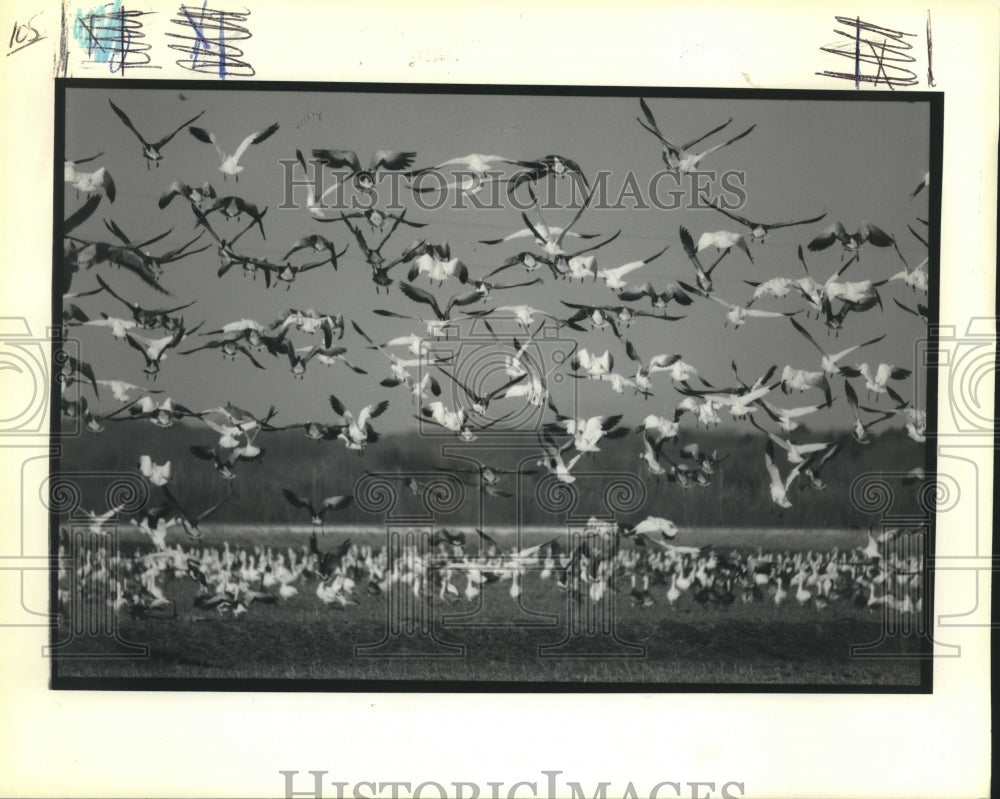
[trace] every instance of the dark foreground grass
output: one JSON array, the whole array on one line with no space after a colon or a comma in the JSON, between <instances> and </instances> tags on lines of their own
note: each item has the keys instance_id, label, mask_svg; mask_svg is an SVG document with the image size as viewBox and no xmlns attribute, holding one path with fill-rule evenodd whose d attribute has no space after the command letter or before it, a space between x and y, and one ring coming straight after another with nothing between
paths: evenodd
<instances>
[{"instance_id":1,"label":"dark foreground grass","mask_svg":"<svg viewBox=\"0 0 1000 799\"><path fill-rule=\"evenodd\" d=\"M360 605L339 609L323 606L307 584L300 596L279 605L252 605L245 616L233 619L193 609L194 588L190 580L174 579L165 592L177 602L177 616L140 619L119 615L118 632L121 639L149 646L149 657L135 660L59 659L58 677L243 679L492 681L775 685L885 687L919 686L919 662L885 656L917 653L920 641L915 635L891 637L879 647L880 658L851 658L851 646L879 642L884 627L881 612L839 604L819 610L810 605L799 607L791 597L779 606L766 602L701 607L685 594L673 607L665 600L663 588L654 589L654 606L632 607L626 588L615 596L615 634L570 639L562 648L539 649L566 639L568 600L553 584L528 575L520 604L509 596L506 581L485 587L481 608L464 601L449 604L435 598L430 607L432 636L387 636L386 598L359 596ZM82 655L108 655L116 649L111 637L71 639L66 651ZM419 631L412 614L403 614L401 629L405 633L407 619ZM357 647L385 642L366 652Z\"/></svg>"}]
</instances>

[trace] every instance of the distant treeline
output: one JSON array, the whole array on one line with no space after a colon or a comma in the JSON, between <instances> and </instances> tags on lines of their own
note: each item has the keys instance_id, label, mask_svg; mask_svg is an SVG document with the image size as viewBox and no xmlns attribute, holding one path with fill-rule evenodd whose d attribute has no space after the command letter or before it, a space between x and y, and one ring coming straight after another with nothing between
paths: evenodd
<instances>
[{"instance_id":1,"label":"distant treeline","mask_svg":"<svg viewBox=\"0 0 1000 799\"><path fill-rule=\"evenodd\" d=\"M487 437L465 445L453 437L425 437L415 432L385 436L360 456L347 451L340 441L311 441L300 431L260 433L255 442L266 451L258 462L239 462L235 480L220 478L211 464L192 455L191 445L213 446L218 436L201 425L177 424L164 431L144 421L107 423L105 432L62 439L61 472L75 473L83 510L106 511L108 477L87 477L86 473L138 472L138 456L148 453L156 463L172 461L171 491L189 513L196 513L220 500L231 487L235 496L211 518L212 522L271 523L309 523L308 513L287 503L281 493L284 487L317 500L332 495L353 494L366 472L403 476L413 472L421 485L431 480L431 493L424 499L409 492L403 479L390 479L398 498L392 514L413 517L427 512L425 502L439 525L564 524L569 513L578 518L608 512L605 500L613 502L617 518L624 522L651 514L665 517L682 526L847 528L879 523L880 489L851 486L864 473L882 473L893 503L889 513L917 514L920 483L904 485L899 475L925 463L926 446L914 443L900 430L887 430L864 446L849 438L840 452L826 464L821 475L828 487L819 492L801 478L789 494L794 506L781 513L770 500L762 434L756 430L687 431L680 444L695 442L724 459L706 487L683 488L665 478L652 478L640 458L643 443L639 433L601 442L601 453L584 456L573 470L578 479L570 489L545 477L545 469L535 465L541 447L528 445L517 449L489 446ZM538 474L505 475L498 488L511 497L481 495L475 473L453 473L465 481L463 502L443 470L473 467L472 462L442 455L442 449L500 468L538 470ZM382 523L387 512L368 512L364 508L383 507L377 486L368 477L359 485L355 505L327 517L327 523ZM843 433L812 434L794 440L834 440ZM151 504L164 501L161 489L147 484ZM664 452L681 463L678 445L665 444ZM783 476L791 469L780 449L776 457Z\"/></svg>"}]
</instances>

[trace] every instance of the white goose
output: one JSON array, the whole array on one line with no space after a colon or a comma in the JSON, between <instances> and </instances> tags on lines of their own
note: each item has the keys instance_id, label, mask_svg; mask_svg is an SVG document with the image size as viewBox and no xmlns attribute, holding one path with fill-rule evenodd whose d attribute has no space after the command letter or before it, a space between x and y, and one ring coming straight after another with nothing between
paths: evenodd
<instances>
[{"instance_id":1,"label":"white goose","mask_svg":"<svg viewBox=\"0 0 1000 799\"><path fill-rule=\"evenodd\" d=\"M189 131L193 137L202 142L213 144L221 160L219 169L223 174L224 179L228 176L232 176L238 181L239 175L245 168L238 163L240 159L251 145L262 143L277 131L280 124L276 122L264 129L255 131L246 137L232 154L228 154L219 146L215 134L198 127L189 127Z\"/></svg>"},{"instance_id":2,"label":"white goose","mask_svg":"<svg viewBox=\"0 0 1000 799\"><path fill-rule=\"evenodd\" d=\"M599 378L603 375L607 375L614 368L614 358L607 349L600 357L583 348L570 360L570 368L574 371L584 371L588 377Z\"/></svg>"},{"instance_id":3,"label":"white goose","mask_svg":"<svg viewBox=\"0 0 1000 799\"><path fill-rule=\"evenodd\" d=\"M743 251L753 263L753 258L744 234L727 231L716 231L714 232L705 232L700 235L696 247L698 252L713 246L720 254L728 254L734 245Z\"/></svg>"},{"instance_id":4,"label":"white goose","mask_svg":"<svg viewBox=\"0 0 1000 799\"><path fill-rule=\"evenodd\" d=\"M640 105L646 121L638 120L643 127L660 141L662 146L662 159L669 170L676 172L688 172L696 169L703 158L718 150L730 145L748 135L756 127L754 125L732 138L709 148L699 153L690 152L690 148L704 139L728 126L732 122L731 118L721 125L694 139L681 146L672 143L663 136L650 109L644 99L640 98Z\"/></svg>"},{"instance_id":5,"label":"white goose","mask_svg":"<svg viewBox=\"0 0 1000 799\"><path fill-rule=\"evenodd\" d=\"M854 377L863 376L866 383L866 388L869 394L879 395L887 393L889 389L888 384L890 380L902 380L910 376L911 370L890 364L882 363L873 371L868 363L860 363L853 367L842 367L839 372L848 377Z\"/></svg>"},{"instance_id":6,"label":"white goose","mask_svg":"<svg viewBox=\"0 0 1000 799\"><path fill-rule=\"evenodd\" d=\"M360 455L364 452L366 444L376 442L380 435L371 427L370 420L378 417L389 407L389 401L385 400L365 406L356 417L331 393L329 400L332 410L343 418L345 423L338 437L343 440L348 449L355 451Z\"/></svg>"},{"instance_id":7,"label":"white goose","mask_svg":"<svg viewBox=\"0 0 1000 799\"><path fill-rule=\"evenodd\" d=\"M792 503L788 498L788 491L798 476L803 464L796 465L783 480L774 459L774 444L769 438L765 449L765 465L770 478L770 495L772 502L784 509L792 507Z\"/></svg>"},{"instance_id":8,"label":"white goose","mask_svg":"<svg viewBox=\"0 0 1000 799\"><path fill-rule=\"evenodd\" d=\"M172 476L171 462L169 460L162 464L156 464L149 455L144 454L140 456L138 465L141 473L145 477L154 485L159 486L164 486L169 482Z\"/></svg>"},{"instance_id":9,"label":"white goose","mask_svg":"<svg viewBox=\"0 0 1000 799\"><path fill-rule=\"evenodd\" d=\"M817 443L796 444L760 427L755 420L751 419L751 422L767 435L770 440L786 451L788 462L791 464L804 464L810 459L805 456L824 451L833 445L829 442L823 443L815 442Z\"/></svg>"},{"instance_id":10,"label":"white goose","mask_svg":"<svg viewBox=\"0 0 1000 799\"><path fill-rule=\"evenodd\" d=\"M74 162L64 161L64 181L72 185L76 191L91 194L102 190L112 204L115 200L116 192L115 182L106 167L102 167L92 172L84 172L77 169L77 165L94 160L103 154L100 154Z\"/></svg>"},{"instance_id":11,"label":"white goose","mask_svg":"<svg viewBox=\"0 0 1000 799\"><path fill-rule=\"evenodd\" d=\"M829 377L840 373L842 368L837 365L839 361L851 353L859 349L876 343L885 338L885 334L835 353L829 354L824 350L810 333L795 319L790 319L791 323L795 328L821 355L821 368Z\"/></svg>"},{"instance_id":12,"label":"white goose","mask_svg":"<svg viewBox=\"0 0 1000 799\"><path fill-rule=\"evenodd\" d=\"M564 461L562 452L573 443L568 441L560 447L546 433L543 440L543 458L536 461L536 465L543 467L560 482L568 484L575 482L576 478L571 472L584 453L579 452L568 461Z\"/></svg>"},{"instance_id":13,"label":"white goose","mask_svg":"<svg viewBox=\"0 0 1000 799\"><path fill-rule=\"evenodd\" d=\"M618 291L626 288L627 284L622 278L632 272L644 267L653 261L665 252L669 248L669 244L662 249L654 254L644 259L626 263L616 268L605 268L601 269L596 272L596 277L603 279L608 288Z\"/></svg>"}]
</instances>

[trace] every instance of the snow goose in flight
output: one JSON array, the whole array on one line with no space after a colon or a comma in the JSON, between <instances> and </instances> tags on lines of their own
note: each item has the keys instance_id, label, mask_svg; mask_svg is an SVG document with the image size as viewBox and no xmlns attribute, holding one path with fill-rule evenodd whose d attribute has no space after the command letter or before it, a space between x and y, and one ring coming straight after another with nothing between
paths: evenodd
<instances>
[{"instance_id":1,"label":"snow goose in flight","mask_svg":"<svg viewBox=\"0 0 1000 799\"><path fill-rule=\"evenodd\" d=\"M596 272L596 278L602 278L609 289L618 291L625 288L627 284L622 278L626 275L647 265L664 253L669 248L669 244L662 249L654 254L644 259L626 263L616 268L602 268Z\"/></svg>"},{"instance_id":2,"label":"snow goose in flight","mask_svg":"<svg viewBox=\"0 0 1000 799\"><path fill-rule=\"evenodd\" d=\"M768 318L791 317L800 311L781 312L773 311L764 311L735 304L725 300L713 294L698 289L681 282L682 288L691 293L713 300L727 309L724 327L732 324L734 330L738 330L749 318Z\"/></svg>"},{"instance_id":3,"label":"snow goose in flight","mask_svg":"<svg viewBox=\"0 0 1000 799\"><path fill-rule=\"evenodd\" d=\"M783 393L788 394L792 390L803 392L812 389L819 389L823 391L825 399L825 405L829 405L832 401L832 393L827 373L823 371L811 371L794 368L787 364L782 372L779 384Z\"/></svg>"},{"instance_id":4,"label":"snow goose in flight","mask_svg":"<svg viewBox=\"0 0 1000 799\"><path fill-rule=\"evenodd\" d=\"M367 169L363 169L356 151L347 150L313 149L312 154L313 159L334 171L346 169L347 173L345 180L352 179L356 187L365 191L370 191L374 188L378 170L397 171L406 169L412 165L417 153L412 151L377 150L372 154Z\"/></svg>"},{"instance_id":5,"label":"snow goose in flight","mask_svg":"<svg viewBox=\"0 0 1000 799\"><path fill-rule=\"evenodd\" d=\"M206 216L195 206L191 207L197 219L197 226L203 227L216 242L218 246L217 252L220 259L220 265L217 274L220 278L232 267L238 265L242 267L245 275L249 275L255 279L257 267L253 259L248 256L241 255L232 248L239 239L262 219L267 212L267 208L260 211L258 217L253 219L238 233L230 240L223 239L211 226ZM269 273L265 272L265 279L269 288Z\"/></svg>"},{"instance_id":6,"label":"snow goose in flight","mask_svg":"<svg viewBox=\"0 0 1000 799\"><path fill-rule=\"evenodd\" d=\"M486 415L491 401L499 396L504 395L509 388L525 380L527 373L508 379L498 387L485 394L472 388L449 371L439 364L434 364L442 373L463 392L470 402L472 411L481 416Z\"/></svg>"},{"instance_id":7,"label":"snow goose in flight","mask_svg":"<svg viewBox=\"0 0 1000 799\"><path fill-rule=\"evenodd\" d=\"M329 265L336 271L338 268L337 259L345 254L348 248L346 247L341 253L329 252L327 257L321 260L299 265L294 265L287 261L283 264L275 264L263 259L249 258L247 259L257 267L265 271L265 279L269 286L270 282L267 276L274 274L276 287L279 283L285 283L286 291L290 289L292 284L300 274Z\"/></svg>"},{"instance_id":8,"label":"snow goose in flight","mask_svg":"<svg viewBox=\"0 0 1000 799\"><path fill-rule=\"evenodd\" d=\"M706 270L702 265L698 256L698 251L694 244L693 238L686 227L680 226L679 233L683 248L695 271L698 285L704 293L710 293L713 289L713 283L711 279L712 272L725 256L727 252L723 252ZM681 287L690 292L684 283L680 283Z\"/></svg>"},{"instance_id":9,"label":"snow goose in flight","mask_svg":"<svg viewBox=\"0 0 1000 799\"><path fill-rule=\"evenodd\" d=\"M589 183L581 168L577 162L564 156L556 154L549 154L535 161L515 161L514 163L523 169L510 178L508 182L508 194L511 195L517 187L526 182L533 184L545 176L550 175L561 178L571 175L580 181L586 189L590 189Z\"/></svg>"},{"instance_id":10,"label":"snow goose in flight","mask_svg":"<svg viewBox=\"0 0 1000 799\"><path fill-rule=\"evenodd\" d=\"M790 319L791 323L795 328L821 354L821 368L829 377L841 372L838 362L851 353L861 348L877 343L885 338L885 334L853 346L836 353L828 354L808 331L794 319Z\"/></svg>"},{"instance_id":11,"label":"snow goose in flight","mask_svg":"<svg viewBox=\"0 0 1000 799\"><path fill-rule=\"evenodd\" d=\"M422 274L426 274L431 282L437 282L441 287L447 279L454 277L464 284L468 281L468 270L465 264L458 258L451 258L450 247L445 242L442 246L426 244L421 248L421 252L414 258L408 274L408 280L413 281Z\"/></svg>"},{"instance_id":12,"label":"snow goose in flight","mask_svg":"<svg viewBox=\"0 0 1000 799\"><path fill-rule=\"evenodd\" d=\"M797 429L800 425L795 420L801 417L818 411L824 408L830 407L830 403L825 402L821 404L791 408L780 408L762 399L761 406L772 419L779 424L780 429L784 432L789 433Z\"/></svg>"},{"instance_id":13,"label":"snow goose in flight","mask_svg":"<svg viewBox=\"0 0 1000 799\"><path fill-rule=\"evenodd\" d=\"M554 261L543 256L526 251L522 251L516 255L512 256L507 259L497 268L486 275L487 279L508 268L519 265L523 267L526 273L535 271L544 265L552 271L554 277L559 278L561 275L555 266Z\"/></svg>"},{"instance_id":14,"label":"snow goose in flight","mask_svg":"<svg viewBox=\"0 0 1000 799\"><path fill-rule=\"evenodd\" d=\"M167 356L169 350L177 347L185 337L200 328L202 323L188 331L181 325L169 335L152 341L126 331L126 340L130 346L142 353L146 362L143 372L155 380L160 371L161 363Z\"/></svg>"},{"instance_id":15,"label":"snow goose in flight","mask_svg":"<svg viewBox=\"0 0 1000 799\"><path fill-rule=\"evenodd\" d=\"M729 254L734 245L746 253L752 264L753 257L750 251L744 234L727 231L703 232L699 237L696 247L697 253L714 246L721 257Z\"/></svg>"},{"instance_id":16,"label":"snow goose in flight","mask_svg":"<svg viewBox=\"0 0 1000 799\"><path fill-rule=\"evenodd\" d=\"M140 243L133 243L117 224L112 220L105 220L105 225L109 231L121 241L126 248L137 255L141 262L142 271L152 276L156 282L162 275L164 265L201 252L208 248L209 244L196 250L187 250L201 238L202 233L181 246L171 250L160 256L154 256L144 249L148 244L158 241L171 231Z\"/></svg>"},{"instance_id":17,"label":"snow goose in flight","mask_svg":"<svg viewBox=\"0 0 1000 799\"><path fill-rule=\"evenodd\" d=\"M353 496L330 496L325 498L319 503L315 503L307 497L298 494L287 488L282 488L282 494L288 503L295 507L307 510L311 517L311 523L315 526L323 525L325 515L329 512L343 509L353 504Z\"/></svg>"},{"instance_id":18,"label":"snow goose in flight","mask_svg":"<svg viewBox=\"0 0 1000 799\"><path fill-rule=\"evenodd\" d=\"M146 161L147 170L151 162L158 166L163 157L162 148L181 130L199 119L204 114L204 110L185 122L156 142L148 142L139 132L126 114L109 99L109 103L113 111L142 144L142 154Z\"/></svg>"},{"instance_id":19,"label":"snow goose in flight","mask_svg":"<svg viewBox=\"0 0 1000 799\"><path fill-rule=\"evenodd\" d=\"M766 237L772 230L805 224L811 224L819 221L826 217L826 212L812 218L771 223L765 223L754 221L726 209L709 199L709 205L719 212L749 229L754 241L763 242Z\"/></svg>"},{"instance_id":20,"label":"snow goose in flight","mask_svg":"<svg viewBox=\"0 0 1000 799\"><path fill-rule=\"evenodd\" d=\"M774 386L763 385L748 391L739 391L735 389L719 390L696 390L680 386L676 387L679 392L689 397L701 397L716 407L728 406L730 415L736 418L747 418L755 411L757 401L768 394Z\"/></svg>"},{"instance_id":21,"label":"snow goose in flight","mask_svg":"<svg viewBox=\"0 0 1000 799\"><path fill-rule=\"evenodd\" d=\"M849 381L845 379L845 394L854 419L854 425L852 429L852 434L857 443L868 444L871 440L868 434L868 429L877 424L890 418L894 415L894 411L883 412L860 405L855 390ZM861 417L861 410L871 413L880 414L878 417L868 422L864 422Z\"/></svg>"},{"instance_id":22,"label":"snow goose in flight","mask_svg":"<svg viewBox=\"0 0 1000 799\"><path fill-rule=\"evenodd\" d=\"M314 358L324 366L331 367L340 361L351 370L357 374L367 374L366 370L352 363L342 356L348 351L345 347L339 346L324 347L316 345L294 348L297 353L305 353L304 360L307 362Z\"/></svg>"},{"instance_id":23,"label":"snow goose in flight","mask_svg":"<svg viewBox=\"0 0 1000 799\"><path fill-rule=\"evenodd\" d=\"M804 464L813 453L822 452L832 446L832 442L799 444L797 445L792 442L764 429L751 417L751 423L767 435L770 440L786 451L788 462L792 464Z\"/></svg>"},{"instance_id":24,"label":"snow goose in flight","mask_svg":"<svg viewBox=\"0 0 1000 799\"><path fill-rule=\"evenodd\" d=\"M807 246L810 251L821 251L827 249L835 242L839 241L843 249L842 256L851 253L859 253L860 249L865 243L869 243L876 247L883 248L893 247L902 261L905 263L895 238L875 225L863 220L857 232L849 234L841 222L835 222L826 228L809 242Z\"/></svg>"},{"instance_id":25,"label":"snow goose in flight","mask_svg":"<svg viewBox=\"0 0 1000 799\"><path fill-rule=\"evenodd\" d=\"M925 322L929 321L929 310L928 306L918 303L915 310L905 305L894 298L893 299L896 305L909 314L917 317Z\"/></svg>"},{"instance_id":26,"label":"snow goose in flight","mask_svg":"<svg viewBox=\"0 0 1000 799\"><path fill-rule=\"evenodd\" d=\"M568 484L575 482L576 478L571 472L584 453L578 452L568 462L564 459L563 452L573 444L570 440L560 446L545 432L540 437L540 443L543 448L543 457L537 461L535 465L545 468L549 474L553 476L560 482Z\"/></svg>"},{"instance_id":27,"label":"snow goose in flight","mask_svg":"<svg viewBox=\"0 0 1000 799\"><path fill-rule=\"evenodd\" d=\"M476 431L486 430L498 423L507 419L511 414L506 414L483 423L475 422L469 418L464 408L460 408L454 411L450 410L440 401L434 401L425 406L421 407L421 416L414 417L420 421L433 424L458 435L459 439L466 443L471 443L477 439Z\"/></svg>"},{"instance_id":28,"label":"snow goose in flight","mask_svg":"<svg viewBox=\"0 0 1000 799\"><path fill-rule=\"evenodd\" d=\"M166 485L163 488L164 494L170 504L174 523L179 522L184 529L186 534L193 539L200 539L203 535L199 527L200 523L214 513L234 496L234 492L231 486L225 496L219 501L197 514L186 511Z\"/></svg>"},{"instance_id":29,"label":"snow goose in flight","mask_svg":"<svg viewBox=\"0 0 1000 799\"><path fill-rule=\"evenodd\" d=\"M697 441L680 448L681 457L690 459L696 462L700 470L707 475L711 475L715 473L715 469L723 462L728 459L729 453L719 459L716 449L710 453L703 451Z\"/></svg>"},{"instance_id":30,"label":"snow goose in flight","mask_svg":"<svg viewBox=\"0 0 1000 799\"><path fill-rule=\"evenodd\" d=\"M809 480L810 485L817 490L823 491L827 485L820 477L821 470L829 461L839 453L848 437L846 436L832 444L825 450L818 451L809 456L802 467L802 475Z\"/></svg>"},{"instance_id":31,"label":"snow goose in flight","mask_svg":"<svg viewBox=\"0 0 1000 799\"><path fill-rule=\"evenodd\" d=\"M389 276L389 271L401 263L407 263L414 258L426 243L420 240L403 252L400 256L388 263L380 251L397 228L404 220L406 211L394 220L388 232L374 248L369 245L359 228L353 225L345 215L341 214L341 219L353 234L364 257L372 271L372 279L376 286L377 293L384 287L387 293L393 281Z\"/></svg>"},{"instance_id":32,"label":"snow goose in flight","mask_svg":"<svg viewBox=\"0 0 1000 799\"><path fill-rule=\"evenodd\" d=\"M215 134L199 127L189 127L189 133L196 139L204 143L213 144L221 160L221 164L218 168L223 174L224 179L231 175L237 182L244 167L238 162L251 145L260 144L274 134L279 129L279 123L276 122L264 129L255 131L243 139L235 151L231 154L226 153L218 143Z\"/></svg>"},{"instance_id":33,"label":"snow goose in flight","mask_svg":"<svg viewBox=\"0 0 1000 799\"><path fill-rule=\"evenodd\" d=\"M689 152L692 147L711 135L725 128L732 122L732 118L723 124L688 142L679 146L666 139L660 130L650 109L644 99L640 98L640 105L646 121L638 120L641 126L656 137L662 145L662 160L669 170L675 172L688 172L696 169L703 158L714 152L730 145L748 135L757 125L752 125L743 132L728 140L715 145L699 153Z\"/></svg>"},{"instance_id":34,"label":"snow goose in flight","mask_svg":"<svg viewBox=\"0 0 1000 799\"><path fill-rule=\"evenodd\" d=\"M241 344L243 336L239 334L231 334L222 339L212 339L187 350L178 352L182 355L188 355L206 349L217 349L225 359L235 361L238 354L247 358L257 369L265 369L263 365L257 361L249 350Z\"/></svg>"},{"instance_id":35,"label":"snow goose in flight","mask_svg":"<svg viewBox=\"0 0 1000 799\"><path fill-rule=\"evenodd\" d=\"M853 367L847 366L839 368L840 373L846 377L864 377L869 395L875 395L876 400L880 394L887 393L889 380L903 380L910 376L911 370L890 364L880 363L873 372L868 363L859 363Z\"/></svg>"},{"instance_id":36,"label":"snow goose in flight","mask_svg":"<svg viewBox=\"0 0 1000 799\"><path fill-rule=\"evenodd\" d=\"M643 449L639 454L639 458L644 461L650 474L658 478L666 473L666 470L660 463L662 445L666 439L664 438L655 443L646 435L643 435Z\"/></svg>"},{"instance_id":37,"label":"snow goose in flight","mask_svg":"<svg viewBox=\"0 0 1000 799\"><path fill-rule=\"evenodd\" d=\"M78 165L92 161L99 157L104 153L99 153L93 156L73 162L68 160L64 161L64 181L73 185L74 189L79 193L91 194L102 190L112 204L115 200L116 194L116 185L110 173L105 166L91 172L84 172L76 168Z\"/></svg>"},{"instance_id":38,"label":"snow goose in flight","mask_svg":"<svg viewBox=\"0 0 1000 799\"><path fill-rule=\"evenodd\" d=\"M888 280L900 280L914 291L919 290L926 294L928 291L929 275L927 269L928 260L926 257L921 263L914 267L907 266L901 271L891 276Z\"/></svg>"},{"instance_id":39,"label":"snow goose in flight","mask_svg":"<svg viewBox=\"0 0 1000 799\"><path fill-rule=\"evenodd\" d=\"M650 414L645 417L642 424L634 428L634 432L643 432L646 439L652 435L652 441L654 445L670 439L675 444L679 437L679 423L677 419L680 414L676 414L673 420L660 416Z\"/></svg>"},{"instance_id":40,"label":"snow goose in flight","mask_svg":"<svg viewBox=\"0 0 1000 799\"><path fill-rule=\"evenodd\" d=\"M162 393L162 390L142 389L136 385L122 380L114 379L108 380L97 380L98 385L104 385L111 389L113 398L118 401L124 403L130 402L132 398L129 392L141 390L148 394L155 394Z\"/></svg>"},{"instance_id":41,"label":"snow goose in flight","mask_svg":"<svg viewBox=\"0 0 1000 799\"><path fill-rule=\"evenodd\" d=\"M379 435L372 427L369 421L382 415L388 407L390 402L386 399L366 406L355 417L334 394L329 394L329 400L331 407L345 421L340 437L348 448L362 454L367 444L378 440Z\"/></svg>"},{"instance_id":42,"label":"snow goose in flight","mask_svg":"<svg viewBox=\"0 0 1000 799\"><path fill-rule=\"evenodd\" d=\"M916 443L926 443L927 417L926 411L912 407L887 385L886 390L897 403L897 407L892 412L896 415L901 415L906 419L905 426L908 437Z\"/></svg>"},{"instance_id":43,"label":"snow goose in flight","mask_svg":"<svg viewBox=\"0 0 1000 799\"><path fill-rule=\"evenodd\" d=\"M377 345L355 322L351 322L355 329L365 340L369 342L369 347L378 350L390 361L391 376L380 381L380 386L393 388L403 384L412 390L414 401L419 402L424 398L428 389L435 396L439 396L441 392L440 385L428 368L433 360L424 354L420 354L417 358L405 360L385 351L385 345ZM408 370L411 368L424 368L423 377L416 382Z\"/></svg>"},{"instance_id":44,"label":"snow goose in flight","mask_svg":"<svg viewBox=\"0 0 1000 799\"><path fill-rule=\"evenodd\" d=\"M124 341L126 332L139 326L135 320L128 320L115 317L110 317L107 313L101 312L101 319L87 319L78 324L96 327L105 327L110 329L113 337L118 340Z\"/></svg>"},{"instance_id":45,"label":"snow goose in flight","mask_svg":"<svg viewBox=\"0 0 1000 799\"><path fill-rule=\"evenodd\" d=\"M267 209L261 210L256 204L234 195L215 198L208 207L203 210L203 214L206 218L216 211L229 220L241 221L243 214L247 214L259 228L262 238L266 240L265 232L261 222Z\"/></svg>"},{"instance_id":46,"label":"snow goose in flight","mask_svg":"<svg viewBox=\"0 0 1000 799\"><path fill-rule=\"evenodd\" d=\"M611 372L614 366L614 356L607 350L600 356L591 353L585 348L578 351L570 360L570 369L575 372L584 371L587 377L598 378Z\"/></svg>"},{"instance_id":47,"label":"snow goose in flight","mask_svg":"<svg viewBox=\"0 0 1000 799\"><path fill-rule=\"evenodd\" d=\"M628 302L634 302L649 297L652 307L656 310L664 312L671 300L685 306L692 304L692 298L681 289L677 283L667 282L664 292L657 292L649 281L631 290L623 291L618 294L618 299Z\"/></svg>"},{"instance_id":48,"label":"snow goose in flight","mask_svg":"<svg viewBox=\"0 0 1000 799\"><path fill-rule=\"evenodd\" d=\"M788 497L788 491L799 475L802 468L801 463L791 469L783 480L775 462L774 443L769 438L765 449L765 464L770 480L769 490L772 502L783 509L791 508L792 504Z\"/></svg>"},{"instance_id":49,"label":"snow goose in flight","mask_svg":"<svg viewBox=\"0 0 1000 799\"><path fill-rule=\"evenodd\" d=\"M144 395L105 417L109 420L122 421L147 419L153 424L163 429L171 427L176 421L186 417L200 418L201 414L193 411L168 397L158 404L150 395ZM119 418L118 414L128 409L129 416Z\"/></svg>"},{"instance_id":50,"label":"snow goose in flight","mask_svg":"<svg viewBox=\"0 0 1000 799\"><path fill-rule=\"evenodd\" d=\"M628 428L618 426L622 418L622 414L602 415L586 418L572 418L564 416L556 411L556 420L545 425L545 430L552 433L559 432L571 436L573 445L579 453L595 453L601 451L597 445L602 438L616 439L627 435ZM554 408L550 401L550 407Z\"/></svg>"},{"instance_id":51,"label":"snow goose in flight","mask_svg":"<svg viewBox=\"0 0 1000 799\"><path fill-rule=\"evenodd\" d=\"M449 167L463 167L458 172L459 178L463 181L477 178L481 181L489 177L493 177L490 182L494 182L498 179L490 175L496 166L501 164L510 165L521 165L520 161L502 156L494 155L472 154L466 156L451 158L436 165L406 172L404 176L413 182L414 191L422 192L455 187L455 181L444 186L418 187L416 183L421 176L431 172L440 172Z\"/></svg>"},{"instance_id":52,"label":"snow goose in flight","mask_svg":"<svg viewBox=\"0 0 1000 799\"><path fill-rule=\"evenodd\" d=\"M171 461L167 460L164 464L155 464L150 455L144 454L139 457L138 467L143 476L149 480L153 485L160 486L166 485L170 480L172 476L172 472Z\"/></svg>"},{"instance_id":53,"label":"snow goose in flight","mask_svg":"<svg viewBox=\"0 0 1000 799\"><path fill-rule=\"evenodd\" d=\"M216 199L216 191L206 180L201 187L192 187L182 181L174 180L163 194L158 198L158 206L161 210L166 208L176 196L182 196L195 207L200 207L205 202Z\"/></svg>"},{"instance_id":54,"label":"snow goose in flight","mask_svg":"<svg viewBox=\"0 0 1000 799\"><path fill-rule=\"evenodd\" d=\"M215 469L219 476L226 480L234 480L237 476L234 468L239 458L234 451L230 452L224 459L220 454L216 448L197 445L190 446L191 453L200 459L212 462Z\"/></svg>"},{"instance_id":55,"label":"snow goose in flight","mask_svg":"<svg viewBox=\"0 0 1000 799\"><path fill-rule=\"evenodd\" d=\"M695 416L698 426L703 425L707 428L712 425L718 425L722 422L717 411L720 406L711 398L707 398L701 403L693 396L687 396L678 403L675 412L675 421L679 419L684 412L690 412Z\"/></svg>"}]
</instances>

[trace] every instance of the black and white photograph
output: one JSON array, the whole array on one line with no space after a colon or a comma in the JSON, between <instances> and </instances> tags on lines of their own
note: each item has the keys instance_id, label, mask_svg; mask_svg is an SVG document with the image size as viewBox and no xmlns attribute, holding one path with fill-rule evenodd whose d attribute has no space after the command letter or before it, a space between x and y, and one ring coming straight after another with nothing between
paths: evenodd
<instances>
[{"instance_id":1,"label":"black and white photograph","mask_svg":"<svg viewBox=\"0 0 1000 799\"><path fill-rule=\"evenodd\" d=\"M0 470L6 487L0 555L0 796L550 799L673 797L982 797L990 794L997 390L997 151L1000 68L996 3L724 4L198 2L15 0L4 7L4 261L0 316Z\"/></svg>"},{"instance_id":2,"label":"black and white photograph","mask_svg":"<svg viewBox=\"0 0 1000 799\"><path fill-rule=\"evenodd\" d=\"M942 108L940 94L433 85L265 84L206 88L161 81L67 81L57 88L54 306L59 333L52 432L62 444L50 476L53 549L76 564L52 577L52 600L64 622L51 633L55 687L257 690L574 690L928 692L933 686L929 663L935 467L936 345Z\"/></svg>"}]
</instances>

